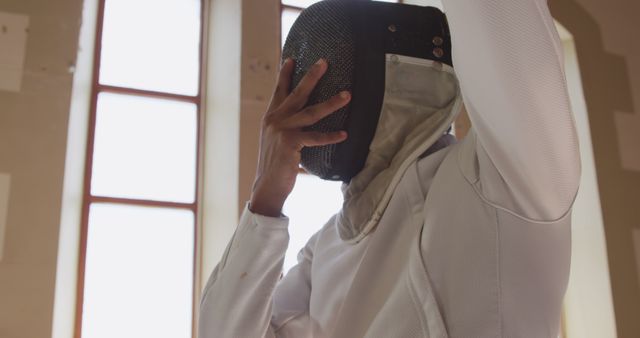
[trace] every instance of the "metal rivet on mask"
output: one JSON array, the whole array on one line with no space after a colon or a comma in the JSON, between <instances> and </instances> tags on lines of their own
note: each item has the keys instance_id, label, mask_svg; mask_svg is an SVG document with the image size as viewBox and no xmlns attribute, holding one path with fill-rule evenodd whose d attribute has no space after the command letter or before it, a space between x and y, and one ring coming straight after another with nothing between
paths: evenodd
<instances>
[{"instance_id":1,"label":"metal rivet on mask","mask_svg":"<svg viewBox=\"0 0 640 338\"><path fill-rule=\"evenodd\" d=\"M332 178L333 179L335 180L340 179L340 176L338 175L333 175Z\"/></svg>"},{"instance_id":2,"label":"metal rivet on mask","mask_svg":"<svg viewBox=\"0 0 640 338\"><path fill-rule=\"evenodd\" d=\"M435 36L432 40L432 43L436 46L441 46L444 42L443 38L439 36Z\"/></svg>"},{"instance_id":3,"label":"metal rivet on mask","mask_svg":"<svg viewBox=\"0 0 640 338\"><path fill-rule=\"evenodd\" d=\"M391 32L396 32L397 29L395 25L393 24L392 24L388 26L388 30Z\"/></svg>"},{"instance_id":4,"label":"metal rivet on mask","mask_svg":"<svg viewBox=\"0 0 640 338\"><path fill-rule=\"evenodd\" d=\"M438 47L433 49L433 55L438 58L442 58L444 55L444 51L443 49Z\"/></svg>"}]
</instances>

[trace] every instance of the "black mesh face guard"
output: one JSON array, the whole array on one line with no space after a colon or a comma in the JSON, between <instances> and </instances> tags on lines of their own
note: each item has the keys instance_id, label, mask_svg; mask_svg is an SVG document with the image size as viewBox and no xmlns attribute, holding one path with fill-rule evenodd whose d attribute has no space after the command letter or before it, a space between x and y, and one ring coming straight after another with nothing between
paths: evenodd
<instances>
[{"instance_id":1,"label":"black mesh face guard","mask_svg":"<svg viewBox=\"0 0 640 338\"><path fill-rule=\"evenodd\" d=\"M324 179L348 181L360 171L364 165L370 145L375 133L384 96L385 78L385 54L390 53L435 60L451 65L451 46L447 23L444 14L436 8L362 0L326 0L317 3L304 10L293 25L284 45L282 59L293 58L296 62L290 90L296 86L310 67L321 57L328 61L328 69L311 94L306 105L313 105L324 101L344 90L352 92L352 98L349 104L306 129L323 132L346 130L349 136L347 140L339 144L303 148L301 163L307 171Z\"/></svg>"}]
</instances>

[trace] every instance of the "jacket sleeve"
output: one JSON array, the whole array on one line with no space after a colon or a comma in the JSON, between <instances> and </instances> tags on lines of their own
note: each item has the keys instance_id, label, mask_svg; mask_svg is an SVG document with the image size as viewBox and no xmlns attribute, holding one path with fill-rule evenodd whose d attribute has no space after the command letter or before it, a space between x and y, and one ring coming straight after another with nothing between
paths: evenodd
<instances>
[{"instance_id":1,"label":"jacket sleeve","mask_svg":"<svg viewBox=\"0 0 640 338\"><path fill-rule=\"evenodd\" d=\"M471 137L477 137L475 154L478 168L479 188L484 198L494 205L530 219L545 221L555 220L565 214L571 207L579 184L580 168L578 141L564 74L562 46L545 0L444 0L443 4L449 21L452 36L454 67L459 80L467 110L473 126Z\"/></svg>"},{"instance_id":2,"label":"jacket sleeve","mask_svg":"<svg viewBox=\"0 0 640 338\"><path fill-rule=\"evenodd\" d=\"M198 338L216 338L305 337L301 333L308 329L306 319L310 289L310 254L303 249L299 255L299 263L281 280L283 262L289 239L288 230L288 221L287 217L275 218L254 214L245 206L239 225L222 258L212 273L205 287L201 298L198 331Z\"/></svg>"}]
</instances>

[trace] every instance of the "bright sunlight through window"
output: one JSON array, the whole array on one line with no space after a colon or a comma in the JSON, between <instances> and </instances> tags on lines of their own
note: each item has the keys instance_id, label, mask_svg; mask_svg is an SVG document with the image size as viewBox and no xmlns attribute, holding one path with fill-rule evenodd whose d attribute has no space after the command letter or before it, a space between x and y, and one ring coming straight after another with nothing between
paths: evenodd
<instances>
[{"instance_id":1,"label":"bright sunlight through window","mask_svg":"<svg viewBox=\"0 0 640 338\"><path fill-rule=\"evenodd\" d=\"M297 254L304 246L310 237L317 231L342 207L343 197L341 190L341 182L325 181L315 176L307 174L299 174L297 178L295 187L285 203L283 211L290 219L289 230L290 240L288 249L285 256L284 269L284 274L297 263Z\"/></svg>"},{"instance_id":2,"label":"bright sunlight through window","mask_svg":"<svg viewBox=\"0 0 640 338\"><path fill-rule=\"evenodd\" d=\"M200 122L201 16L202 0L99 0L97 52L94 66L98 75L93 86L83 214L80 269L78 285L77 337L86 338L191 338L193 334L194 283L196 230L198 159L198 134Z\"/></svg>"}]
</instances>

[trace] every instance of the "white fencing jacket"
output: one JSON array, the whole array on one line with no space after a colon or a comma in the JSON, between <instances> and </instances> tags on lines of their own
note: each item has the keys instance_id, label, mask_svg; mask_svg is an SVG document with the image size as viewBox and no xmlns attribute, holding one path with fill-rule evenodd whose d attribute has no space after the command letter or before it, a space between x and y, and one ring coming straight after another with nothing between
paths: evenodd
<instances>
[{"instance_id":1,"label":"white fencing jacket","mask_svg":"<svg viewBox=\"0 0 640 338\"><path fill-rule=\"evenodd\" d=\"M474 127L465 139L421 158L407 150L384 182L386 188L367 195L365 187L353 193L347 185L344 194L374 196L372 204L364 204L370 216L349 215L354 209L344 210L326 223L299 254L299 264L281 279L284 256L288 244L287 217L273 218L254 214L245 208L236 231L222 259L210 277L202 296L198 329L199 338L326 337L352 338L363 337L398 338L428 337L557 337L562 300L568 278L570 255L570 211L578 186L580 171L577 139L565 84L561 45L545 0L443 0L451 28L455 71L460 85L447 109L448 115L432 125L432 131L442 131L456 114L462 97ZM437 141L432 137L420 139L410 147L423 151ZM377 184L374 175L366 183Z\"/></svg>"}]
</instances>

